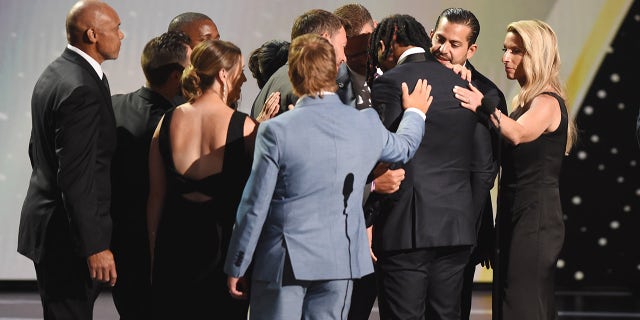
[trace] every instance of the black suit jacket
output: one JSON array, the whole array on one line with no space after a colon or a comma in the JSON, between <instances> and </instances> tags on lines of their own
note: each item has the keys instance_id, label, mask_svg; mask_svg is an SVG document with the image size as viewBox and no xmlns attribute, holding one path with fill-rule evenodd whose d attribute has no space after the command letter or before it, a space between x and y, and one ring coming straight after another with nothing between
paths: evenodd
<instances>
[{"instance_id":1,"label":"black suit jacket","mask_svg":"<svg viewBox=\"0 0 640 320\"><path fill-rule=\"evenodd\" d=\"M66 245L71 241L73 248L78 255L84 257L109 249L111 234L110 202L111 198L110 167L112 156L116 146L116 130L109 89L103 83L90 64L75 52L67 49L45 69L35 85L31 102L32 128L29 149L32 171L27 193L22 209L19 230L18 251L37 263L42 258L44 249L48 246Z\"/></svg>"},{"instance_id":2,"label":"black suit jacket","mask_svg":"<svg viewBox=\"0 0 640 320\"><path fill-rule=\"evenodd\" d=\"M158 123L166 111L174 107L173 103L157 93L147 88L143 87L136 91L126 94L113 95L112 100L117 130L117 148L114 155L112 165L112 181L113 185L112 204L112 216L115 230L140 232L146 230L146 208L149 186L149 174L148 163L151 139ZM145 244L149 244L146 234L139 234L144 240ZM127 242L121 244L126 246Z\"/></svg>"},{"instance_id":3,"label":"black suit jacket","mask_svg":"<svg viewBox=\"0 0 640 320\"><path fill-rule=\"evenodd\" d=\"M372 104L379 112L386 126L391 130L396 130L402 112L401 83L405 81L412 90L418 79L427 79L432 88L433 101L427 115L424 138L414 158L403 166L406 172L405 177L398 192L382 198L379 206L380 214L375 222L374 245L375 252L474 244L476 236L475 219L480 209L474 202L473 193L479 192L484 196L490 190L495 174L489 131L477 118L474 113L461 107L452 90L454 85L466 87L468 83L425 53L409 55L404 62L389 70L375 80L372 87Z\"/></svg>"}]
</instances>

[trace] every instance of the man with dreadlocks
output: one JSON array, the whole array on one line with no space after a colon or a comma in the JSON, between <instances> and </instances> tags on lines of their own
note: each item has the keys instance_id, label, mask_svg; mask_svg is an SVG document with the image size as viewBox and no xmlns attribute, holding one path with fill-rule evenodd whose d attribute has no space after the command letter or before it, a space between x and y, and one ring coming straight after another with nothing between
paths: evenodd
<instances>
[{"instance_id":1,"label":"man with dreadlocks","mask_svg":"<svg viewBox=\"0 0 640 320\"><path fill-rule=\"evenodd\" d=\"M396 130L402 113L400 83L415 84L419 78L427 78L432 86L433 101L426 124L427 132L414 158L401 167L405 170L405 179L393 195L369 197L379 210L373 225L373 251L377 257L378 299L381 319L422 319L426 313L428 319L460 319L460 297L464 270L476 237L475 216L479 209L472 199L475 192L484 196L491 188L494 176L494 167L489 130L481 124L473 113L459 111L459 103L451 93L453 86L467 83L429 54L430 39L423 26L410 15L392 15L382 20L372 35L369 54L368 79L371 84L372 104L378 111L385 125L391 130ZM376 77L378 67L385 73Z\"/></svg>"}]
</instances>

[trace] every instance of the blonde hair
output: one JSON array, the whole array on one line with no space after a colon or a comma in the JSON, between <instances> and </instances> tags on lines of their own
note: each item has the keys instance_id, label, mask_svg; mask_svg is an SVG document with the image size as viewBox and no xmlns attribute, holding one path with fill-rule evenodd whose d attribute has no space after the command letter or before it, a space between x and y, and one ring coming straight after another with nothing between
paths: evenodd
<instances>
[{"instance_id":1,"label":"blonde hair","mask_svg":"<svg viewBox=\"0 0 640 320\"><path fill-rule=\"evenodd\" d=\"M507 32L511 32L518 35L522 40L524 52L522 62L522 67L525 74L525 81L521 88L520 92L513 98L512 105L516 108L522 108L522 113L529 109L530 104L535 97L548 90L549 86L566 101L565 90L560 78L560 66L561 62L558 47L557 36L551 27L545 22L538 20L522 20L510 23L507 27ZM569 116L568 121L567 143L565 152L568 153L576 138L575 124Z\"/></svg>"},{"instance_id":2,"label":"blonde hair","mask_svg":"<svg viewBox=\"0 0 640 320\"><path fill-rule=\"evenodd\" d=\"M289 69L289 77L293 86L294 93L299 96L306 95L321 95L322 91L330 91L335 92L337 88L336 82L337 70L335 54L335 50L328 40L316 34L307 34L296 37L291 43L288 57Z\"/></svg>"},{"instance_id":3,"label":"blonde hair","mask_svg":"<svg viewBox=\"0 0 640 320\"><path fill-rule=\"evenodd\" d=\"M211 87L215 81L220 70L224 69L229 71L238 65L241 59L241 50L231 42L219 40L206 40L197 45L193 50L190 57L191 63L183 72L181 79L183 96L191 103L203 94L202 93Z\"/></svg>"}]
</instances>

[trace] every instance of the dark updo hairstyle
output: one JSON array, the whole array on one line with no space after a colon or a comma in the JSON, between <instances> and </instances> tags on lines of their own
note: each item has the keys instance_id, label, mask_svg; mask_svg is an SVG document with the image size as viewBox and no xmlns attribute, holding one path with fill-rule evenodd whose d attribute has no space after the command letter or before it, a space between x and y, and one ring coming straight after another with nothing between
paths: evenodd
<instances>
[{"instance_id":1,"label":"dark updo hairstyle","mask_svg":"<svg viewBox=\"0 0 640 320\"><path fill-rule=\"evenodd\" d=\"M237 46L230 42L221 40L206 40L197 45L193 50L190 57L191 63L183 72L181 80L182 82L182 91L185 98L191 103L203 94L202 93L212 86L220 70L224 69L229 71L235 67L240 62L241 56L241 51Z\"/></svg>"}]
</instances>

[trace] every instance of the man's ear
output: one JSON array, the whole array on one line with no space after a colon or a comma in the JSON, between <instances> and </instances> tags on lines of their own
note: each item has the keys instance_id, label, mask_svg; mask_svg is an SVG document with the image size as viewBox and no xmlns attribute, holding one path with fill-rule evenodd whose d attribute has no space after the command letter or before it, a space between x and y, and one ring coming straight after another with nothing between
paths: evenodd
<instances>
[{"instance_id":1,"label":"man's ear","mask_svg":"<svg viewBox=\"0 0 640 320\"><path fill-rule=\"evenodd\" d=\"M97 41L97 35L94 29L92 28L90 28L86 30L83 35L83 40L84 40L89 43L96 43Z\"/></svg>"},{"instance_id":2,"label":"man's ear","mask_svg":"<svg viewBox=\"0 0 640 320\"><path fill-rule=\"evenodd\" d=\"M467 50L466 60L467 58L467 60L472 58L472 57L475 53L477 50L477 44L473 43Z\"/></svg>"}]
</instances>

